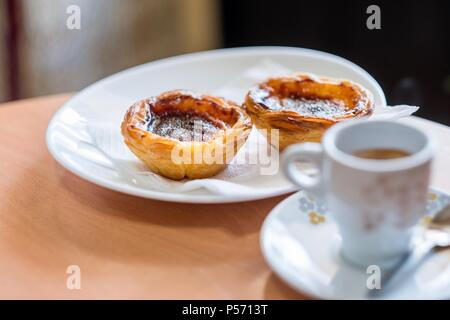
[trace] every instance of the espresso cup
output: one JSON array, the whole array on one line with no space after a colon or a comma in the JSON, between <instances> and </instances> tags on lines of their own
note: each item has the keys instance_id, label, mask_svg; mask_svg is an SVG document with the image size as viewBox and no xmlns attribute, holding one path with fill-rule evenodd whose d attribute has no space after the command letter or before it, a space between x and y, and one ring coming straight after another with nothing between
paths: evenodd
<instances>
[{"instance_id":1,"label":"espresso cup","mask_svg":"<svg viewBox=\"0 0 450 320\"><path fill-rule=\"evenodd\" d=\"M357 265L366 267L370 265L393 265L409 251L414 227L425 213L433 152L433 143L425 132L409 125L399 122L370 120L357 120L340 123L329 129L324 136L322 143L304 143L291 146L283 154L283 169L287 177L302 189L324 200L333 218L337 222L342 240L341 252L345 259ZM407 155L396 159L382 160L361 158L354 155L359 150L393 149L406 151ZM307 175L295 166L298 161L308 161L318 168L318 175Z\"/></svg>"}]
</instances>

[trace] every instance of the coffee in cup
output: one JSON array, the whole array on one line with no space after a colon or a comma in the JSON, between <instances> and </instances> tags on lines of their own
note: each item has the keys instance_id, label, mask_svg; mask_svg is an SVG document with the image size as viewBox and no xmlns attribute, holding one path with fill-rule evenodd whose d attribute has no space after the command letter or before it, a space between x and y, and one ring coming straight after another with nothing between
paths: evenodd
<instances>
[{"instance_id":1,"label":"coffee in cup","mask_svg":"<svg viewBox=\"0 0 450 320\"><path fill-rule=\"evenodd\" d=\"M433 152L433 143L424 131L401 122L370 120L352 120L332 126L325 134L322 143L305 143L291 146L283 153L283 168L286 175L290 180L304 190L325 200L332 216L338 224L342 238L341 252L345 258L355 264L366 267L373 264L382 265L390 265L398 261L408 252L414 227L425 213ZM319 169L319 173L314 176L307 175L294 164L299 161L313 162Z\"/></svg>"}]
</instances>

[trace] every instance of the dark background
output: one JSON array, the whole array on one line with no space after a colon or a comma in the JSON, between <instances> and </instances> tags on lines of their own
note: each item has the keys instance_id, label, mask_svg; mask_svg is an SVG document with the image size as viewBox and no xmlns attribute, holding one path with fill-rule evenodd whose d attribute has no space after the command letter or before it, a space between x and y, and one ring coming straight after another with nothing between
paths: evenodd
<instances>
[{"instance_id":1,"label":"dark background","mask_svg":"<svg viewBox=\"0 0 450 320\"><path fill-rule=\"evenodd\" d=\"M230 47L261 45L282 45L309 48L333 53L353 61L369 72L381 84L389 105L402 104L417 105L422 107L416 115L450 125L450 1L441 0L423 1L360 1L352 0L330 1L318 0L314 1L260 0L222 0L224 45ZM369 16L366 11L370 4L377 4L381 10L381 30L369 30L366 26L366 21Z\"/></svg>"}]
</instances>

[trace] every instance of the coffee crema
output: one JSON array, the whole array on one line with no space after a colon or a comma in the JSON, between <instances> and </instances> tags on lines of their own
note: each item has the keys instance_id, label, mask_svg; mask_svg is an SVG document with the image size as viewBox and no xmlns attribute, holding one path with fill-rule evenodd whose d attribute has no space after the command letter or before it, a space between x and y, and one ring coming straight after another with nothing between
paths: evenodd
<instances>
[{"instance_id":1,"label":"coffee crema","mask_svg":"<svg viewBox=\"0 0 450 320\"><path fill-rule=\"evenodd\" d=\"M367 149L354 151L352 154L357 157L366 159L381 160L385 160L396 159L410 156L412 154L411 153L400 149L386 148L375 148L371 149Z\"/></svg>"}]
</instances>

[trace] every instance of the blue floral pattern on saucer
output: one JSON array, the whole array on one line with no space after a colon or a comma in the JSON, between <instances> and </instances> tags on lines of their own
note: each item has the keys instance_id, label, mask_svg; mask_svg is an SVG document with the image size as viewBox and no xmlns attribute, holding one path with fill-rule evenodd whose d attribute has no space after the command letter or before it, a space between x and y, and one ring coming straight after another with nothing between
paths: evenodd
<instances>
[{"instance_id":1,"label":"blue floral pattern on saucer","mask_svg":"<svg viewBox=\"0 0 450 320\"><path fill-rule=\"evenodd\" d=\"M319 225L326 222L327 218L328 210L326 204L321 200L303 191L302 190L299 200L299 208L309 221L312 225ZM428 223L435 214L441 210L450 203L450 196L434 188L430 188L428 197L428 201L426 209L426 214L423 219L423 223Z\"/></svg>"}]
</instances>

